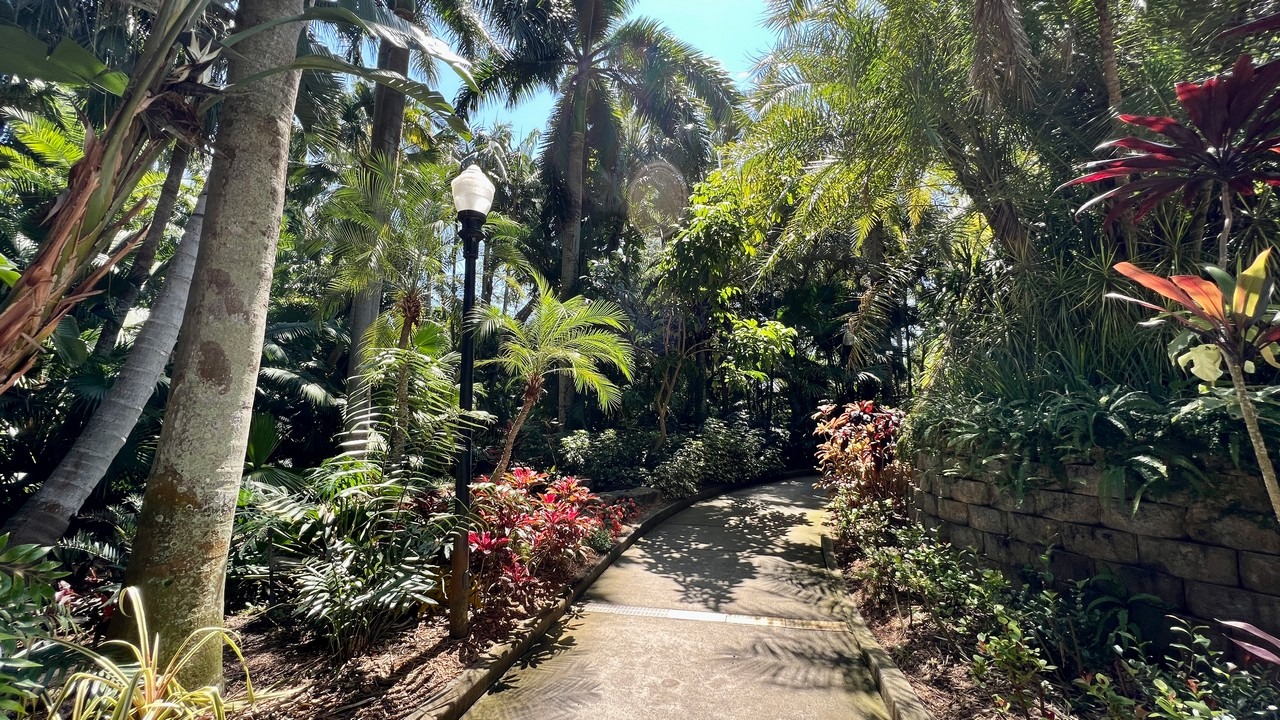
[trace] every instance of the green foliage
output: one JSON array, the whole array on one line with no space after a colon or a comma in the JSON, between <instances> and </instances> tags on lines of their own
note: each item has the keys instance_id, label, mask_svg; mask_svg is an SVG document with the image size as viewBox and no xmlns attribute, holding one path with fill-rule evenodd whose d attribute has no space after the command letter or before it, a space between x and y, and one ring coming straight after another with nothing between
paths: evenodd
<instances>
[{"instance_id":1,"label":"green foliage","mask_svg":"<svg viewBox=\"0 0 1280 720\"><path fill-rule=\"evenodd\" d=\"M1225 412L1209 410L1187 413L1181 400L1162 403L1143 392L1116 387L1108 389L1081 389L1047 394L1037 399L1002 399L990 396L944 398L932 395L920 400L908 420L907 446L957 458L1020 493L1037 486L1066 479L1066 463L1101 464L1108 493L1140 500L1145 494L1181 489L1204 489L1209 483L1203 458L1214 455L1238 459L1244 436Z\"/></svg>"},{"instance_id":2,"label":"green foliage","mask_svg":"<svg viewBox=\"0 0 1280 720\"><path fill-rule=\"evenodd\" d=\"M448 521L424 513L432 505L429 486L405 474L388 480L376 464L343 456L329 461L289 485L276 485L267 480L247 480L238 521L231 576L243 594L266 596L273 608L326 642L335 653L346 656L363 650L398 626L439 602L439 555L448 532Z\"/></svg>"},{"instance_id":3,"label":"green foliage","mask_svg":"<svg viewBox=\"0 0 1280 720\"><path fill-rule=\"evenodd\" d=\"M654 468L652 475L653 486L671 498L686 497L706 487L747 483L775 476L782 470L781 456L777 448L768 444L764 433L758 429L752 428L739 418L728 421L712 418L707 420L697 434L679 443L669 456Z\"/></svg>"},{"instance_id":4,"label":"green foliage","mask_svg":"<svg viewBox=\"0 0 1280 720\"><path fill-rule=\"evenodd\" d=\"M50 678L40 657L49 650L49 643L42 640L55 632L70 627L70 620L55 600L54 584L63 574L58 563L46 559L49 549L33 545L10 545L8 533L0 535L0 712L21 714L31 709Z\"/></svg>"},{"instance_id":5,"label":"green foliage","mask_svg":"<svg viewBox=\"0 0 1280 720\"><path fill-rule=\"evenodd\" d=\"M581 430L570 433L561 440L560 447L564 470L580 477L591 478L594 490L623 489L647 485L650 480L650 471L654 464L652 449L657 437L655 432L636 429L615 429L611 428L597 433Z\"/></svg>"},{"instance_id":6,"label":"green foliage","mask_svg":"<svg viewBox=\"0 0 1280 720\"><path fill-rule=\"evenodd\" d=\"M49 720L194 720L211 717L217 720L225 720L231 712L252 704L258 699L249 676L247 663L232 633L219 627L200 628L186 638L163 661L157 639L150 634L137 588L127 588L117 601L121 613L134 616L137 643L115 640L106 642L100 652L77 644L58 641L63 646L81 655L89 661L89 668L70 675L58 693L45 699ZM225 699L219 687L186 688L180 678L201 648L211 644L223 645L238 658L245 675L246 697L242 699Z\"/></svg>"}]
</instances>

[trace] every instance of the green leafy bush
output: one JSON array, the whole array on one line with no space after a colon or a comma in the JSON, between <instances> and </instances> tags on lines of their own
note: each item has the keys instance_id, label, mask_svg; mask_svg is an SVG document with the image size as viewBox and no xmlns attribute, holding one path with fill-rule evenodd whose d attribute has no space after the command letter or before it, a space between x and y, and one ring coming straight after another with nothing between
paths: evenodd
<instances>
[{"instance_id":1,"label":"green leafy bush","mask_svg":"<svg viewBox=\"0 0 1280 720\"><path fill-rule=\"evenodd\" d=\"M1227 413L1220 411L1187 411L1185 401L1160 402L1146 393L1115 387L1107 389L1070 390L1029 399L1003 400L985 396L963 397L927 395L919 401L907 421L904 443L908 449L937 451L955 459L967 459L971 470L984 472L1020 493L1046 481L1066 479L1064 465L1071 462L1099 463L1110 493L1135 497L1176 489L1206 488L1210 482L1200 457L1230 457L1240 462L1244 433ZM1036 466L1046 467L1054 477L1044 478Z\"/></svg>"},{"instance_id":2,"label":"green leafy bush","mask_svg":"<svg viewBox=\"0 0 1280 720\"><path fill-rule=\"evenodd\" d=\"M58 631L72 628L70 618L56 601L54 583L65 574L60 572L58 563L46 559L50 548L33 545L9 545L9 534L0 536L0 712L18 714L26 713L39 698L54 669L46 664L44 656L56 649L46 638Z\"/></svg>"},{"instance_id":3,"label":"green leafy bush","mask_svg":"<svg viewBox=\"0 0 1280 720\"><path fill-rule=\"evenodd\" d=\"M429 486L408 476L385 479L378 465L361 460L343 457L330 460L289 487L248 480L233 555L233 578L251 592L265 593L275 608L328 643L340 655L354 655L440 600L438 558L449 529L445 518L423 511L434 506Z\"/></svg>"},{"instance_id":4,"label":"green leafy bush","mask_svg":"<svg viewBox=\"0 0 1280 720\"><path fill-rule=\"evenodd\" d=\"M630 429L610 429L596 433L580 430L571 433L562 439L560 448L565 471L580 477L591 478L593 490L599 491L646 486L650 481L650 470L654 462L652 449L657 439L656 432Z\"/></svg>"},{"instance_id":5,"label":"green leafy bush","mask_svg":"<svg viewBox=\"0 0 1280 720\"><path fill-rule=\"evenodd\" d=\"M683 442L653 470L653 486L669 497L687 497L705 486L747 483L778 475L782 469L781 455L778 449L766 443L765 434L740 420L726 421L708 418L697 435Z\"/></svg>"}]
</instances>

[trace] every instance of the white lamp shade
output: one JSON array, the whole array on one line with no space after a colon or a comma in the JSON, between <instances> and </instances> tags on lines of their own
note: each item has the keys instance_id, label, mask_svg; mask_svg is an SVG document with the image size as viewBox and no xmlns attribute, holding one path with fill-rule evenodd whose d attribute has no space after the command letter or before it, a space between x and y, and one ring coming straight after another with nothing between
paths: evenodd
<instances>
[{"instance_id":1,"label":"white lamp shade","mask_svg":"<svg viewBox=\"0 0 1280 720\"><path fill-rule=\"evenodd\" d=\"M495 187L482 170L476 165L470 165L462 173L451 181L451 185L455 208L458 212L469 211L477 212L482 215L487 215L492 205L495 192Z\"/></svg>"}]
</instances>

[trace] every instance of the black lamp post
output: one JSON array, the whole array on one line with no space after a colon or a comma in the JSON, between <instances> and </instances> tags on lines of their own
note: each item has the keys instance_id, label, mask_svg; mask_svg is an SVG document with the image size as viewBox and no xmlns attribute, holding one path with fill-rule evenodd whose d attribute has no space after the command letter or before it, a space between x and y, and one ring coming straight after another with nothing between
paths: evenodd
<instances>
[{"instance_id":1,"label":"black lamp post","mask_svg":"<svg viewBox=\"0 0 1280 720\"><path fill-rule=\"evenodd\" d=\"M478 166L472 165L452 181L451 187L460 227L459 234L463 242L464 268L464 283L462 317L459 407L464 413L473 410L474 330L468 319L475 305L476 263L484 224L493 200L495 187ZM449 625L451 638L463 638L469 633L469 544L464 519L469 510L472 463L472 435L470 427L464 423L460 430L462 448L459 454L456 477L456 510L459 520L458 531L455 535L452 558L452 580L449 592Z\"/></svg>"}]
</instances>

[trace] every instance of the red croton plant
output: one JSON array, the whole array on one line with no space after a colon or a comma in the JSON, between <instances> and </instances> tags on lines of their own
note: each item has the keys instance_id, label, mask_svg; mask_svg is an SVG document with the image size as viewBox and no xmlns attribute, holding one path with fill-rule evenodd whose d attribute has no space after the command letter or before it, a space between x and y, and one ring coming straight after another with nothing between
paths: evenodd
<instances>
[{"instance_id":1,"label":"red croton plant","mask_svg":"<svg viewBox=\"0 0 1280 720\"><path fill-rule=\"evenodd\" d=\"M1254 371L1256 360L1261 359L1278 368L1277 354L1280 348L1280 313L1269 306L1276 282L1266 272L1271 251L1269 247L1234 278L1220 268L1210 266L1205 269L1213 281L1196 276L1180 275L1164 278L1142 270L1127 262L1116 264L1117 271L1178 305L1181 309L1171 312L1158 305L1115 293L1108 296L1136 303L1160 312L1153 324L1168 318L1181 324L1184 330L1170 346L1178 356L1179 363L1210 384L1221 377L1224 363L1231 379L1235 397L1248 430L1273 510L1280 521L1280 487L1259 426L1258 415L1244 376Z\"/></svg>"},{"instance_id":2,"label":"red croton plant","mask_svg":"<svg viewBox=\"0 0 1280 720\"><path fill-rule=\"evenodd\" d=\"M1229 73L1194 82L1181 82L1176 85L1177 100L1187 116L1188 125L1172 117L1121 114L1119 120L1163 137L1163 142L1131 136L1102 143L1097 150L1123 149L1127 154L1086 164L1087 173L1061 186L1068 187L1117 179L1121 183L1081 206L1080 213L1102 203L1109 203L1108 223L1131 211L1138 220L1168 197L1179 196L1188 207L1204 196L1218 194L1224 223L1218 238L1218 265L1225 266L1231 256L1230 245L1236 195L1253 196L1259 184L1280 185L1280 86L1280 60L1256 66L1248 55L1241 55Z\"/></svg>"}]
</instances>

